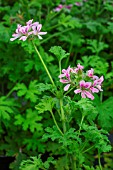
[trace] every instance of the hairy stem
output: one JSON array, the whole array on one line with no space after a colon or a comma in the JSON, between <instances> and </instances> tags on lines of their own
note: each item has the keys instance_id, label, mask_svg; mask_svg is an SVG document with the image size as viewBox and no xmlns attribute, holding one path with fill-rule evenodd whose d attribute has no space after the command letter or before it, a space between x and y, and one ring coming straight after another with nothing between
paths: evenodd
<instances>
[{"instance_id":1,"label":"hairy stem","mask_svg":"<svg viewBox=\"0 0 113 170\"><path fill-rule=\"evenodd\" d=\"M83 151L82 153L84 153L92 149L93 148L95 147L93 146L91 146L91 147Z\"/></svg>"},{"instance_id":2,"label":"hairy stem","mask_svg":"<svg viewBox=\"0 0 113 170\"><path fill-rule=\"evenodd\" d=\"M61 115L62 122L63 130L64 134L66 131L66 130L65 117L63 107L63 99L61 97L60 102Z\"/></svg>"},{"instance_id":3,"label":"hairy stem","mask_svg":"<svg viewBox=\"0 0 113 170\"><path fill-rule=\"evenodd\" d=\"M61 59L59 62L59 71L61 75Z\"/></svg>"},{"instance_id":4,"label":"hairy stem","mask_svg":"<svg viewBox=\"0 0 113 170\"><path fill-rule=\"evenodd\" d=\"M81 130L81 129L83 122L85 116L82 116L82 117L79 129L78 133L78 137L79 137Z\"/></svg>"},{"instance_id":5,"label":"hairy stem","mask_svg":"<svg viewBox=\"0 0 113 170\"><path fill-rule=\"evenodd\" d=\"M49 113L51 113L53 120L58 130L62 136L64 135L60 128L59 127L56 120L52 111Z\"/></svg>"},{"instance_id":6,"label":"hairy stem","mask_svg":"<svg viewBox=\"0 0 113 170\"><path fill-rule=\"evenodd\" d=\"M100 170L102 170L102 167L100 157L100 153L98 153L98 161Z\"/></svg>"},{"instance_id":7,"label":"hairy stem","mask_svg":"<svg viewBox=\"0 0 113 170\"><path fill-rule=\"evenodd\" d=\"M39 52L34 44L33 44L37 54L38 54L39 58L41 61L48 76L50 80L53 85L54 86L55 86L54 82L49 72L47 67L44 62Z\"/></svg>"}]
</instances>

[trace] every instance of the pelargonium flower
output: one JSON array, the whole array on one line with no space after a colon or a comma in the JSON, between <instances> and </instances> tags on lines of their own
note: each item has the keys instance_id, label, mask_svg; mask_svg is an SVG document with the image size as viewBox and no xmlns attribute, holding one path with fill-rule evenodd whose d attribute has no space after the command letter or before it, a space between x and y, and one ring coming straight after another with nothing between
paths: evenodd
<instances>
[{"instance_id":1,"label":"pelargonium flower","mask_svg":"<svg viewBox=\"0 0 113 170\"><path fill-rule=\"evenodd\" d=\"M75 5L78 6L82 6L82 3L80 2L76 2Z\"/></svg>"},{"instance_id":2,"label":"pelargonium flower","mask_svg":"<svg viewBox=\"0 0 113 170\"><path fill-rule=\"evenodd\" d=\"M81 65L79 64L78 63L77 68L74 69L75 73L78 73L78 71L81 71L85 68Z\"/></svg>"},{"instance_id":3,"label":"pelargonium flower","mask_svg":"<svg viewBox=\"0 0 113 170\"><path fill-rule=\"evenodd\" d=\"M83 69L85 68L81 65L79 63L76 68L71 68L69 65L68 69L64 69L62 70L62 74L59 75L60 81L61 83L66 84L68 84L64 87L64 91L67 91L71 85L73 89L74 88L75 88L77 89L73 91L75 92L73 93L78 94L80 93L82 98L86 98L86 97L91 99L92 101L94 98L93 94L96 93L100 92L98 91L103 91L102 86L101 88L104 78L102 75L100 78L98 76L94 75L94 70L92 68L85 73L84 73Z\"/></svg>"},{"instance_id":4,"label":"pelargonium flower","mask_svg":"<svg viewBox=\"0 0 113 170\"><path fill-rule=\"evenodd\" d=\"M95 81L94 79L93 86L92 85L91 90L94 94L94 92L98 93L99 91L103 91L103 89L101 87L103 80L104 82L104 77L102 75L101 77L96 79Z\"/></svg>"},{"instance_id":5,"label":"pelargonium flower","mask_svg":"<svg viewBox=\"0 0 113 170\"><path fill-rule=\"evenodd\" d=\"M25 26L23 26L18 24L17 27L17 28L15 32L12 36L14 38L10 38L10 41L13 41L19 38L19 40L25 41L30 35L37 35L39 39L41 39L43 38L39 35L44 35L48 33L46 32L42 32L40 31L42 27L42 25L37 22L32 23L33 21L33 19L29 20L28 23L27 21Z\"/></svg>"},{"instance_id":6,"label":"pelargonium flower","mask_svg":"<svg viewBox=\"0 0 113 170\"><path fill-rule=\"evenodd\" d=\"M91 86L91 82L85 82L84 80L80 81L79 85L80 87L81 88L74 90L75 95L76 94L81 93L81 97L84 98L88 97L89 98L93 100L94 98L94 97L90 91L89 91Z\"/></svg>"},{"instance_id":7,"label":"pelargonium flower","mask_svg":"<svg viewBox=\"0 0 113 170\"><path fill-rule=\"evenodd\" d=\"M39 35L44 35L48 33L46 32L42 32L40 31L42 27L42 24L38 24L36 25L32 25L33 33L32 31L33 34L38 36L39 39L41 39L43 38Z\"/></svg>"},{"instance_id":8,"label":"pelargonium flower","mask_svg":"<svg viewBox=\"0 0 113 170\"><path fill-rule=\"evenodd\" d=\"M62 11L61 10L64 6L61 4L60 4L53 10L56 12Z\"/></svg>"},{"instance_id":9,"label":"pelargonium flower","mask_svg":"<svg viewBox=\"0 0 113 170\"><path fill-rule=\"evenodd\" d=\"M54 10L56 12L58 12L62 10L62 9L66 9L70 10L71 9L73 5L72 4L66 5L59 4Z\"/></svg>"},{"instance_id":10,"label":"pelargonium flower","mask_svg":"<svg viewBox=\"0 0 113 170\"><path fill-rule=\"evenodd\" d=\"M95 70L91 68L91 69L87 71L88 78L89 77L93 77L94 71Z\"/></svg>"},{"instance_id":11,"label":"pelargonium flower","mask_svg":"<svg viewBox=\"0 0 113 170\"><path fill-rule=\"evenodd\" d=\"M71 79L70 78L70 72L71 70L70 65L67 70L65 69L62 70L62 73L64 73L59 75L60 81L61 82L65 84L68 84L64 87L64 91L67 91L69 88L71 84L70 83Z\"/></svg>"}]
</instances>

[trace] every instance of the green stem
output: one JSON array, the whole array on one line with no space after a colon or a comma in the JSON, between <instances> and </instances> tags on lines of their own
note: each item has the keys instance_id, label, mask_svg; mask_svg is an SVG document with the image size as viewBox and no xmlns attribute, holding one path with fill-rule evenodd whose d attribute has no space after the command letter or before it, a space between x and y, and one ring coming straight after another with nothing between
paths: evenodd
<instances>
[{"instance_id":1,"label":"green stem","mask_svg":"<svg viewBox=\"0 0 113 170\"><path fill-rule=\"evenodd\" d=\"M91 147L83 151L82 153L84 153L92 149L94 146L91 146Z\"/></svg>"},{"instance_id":2,"label":"green stem","mask_svg":"<svg viewBox=\"0 0 113 170\"><path fill-rule=\"evenodd\" d=\"M6 96L7 99L12 93L15 89L16 85L19 83L25 78L27 74L24 74L24 75L14 86L8 93Z\"/></svg>"},{"instance_id":3,"label":"green stem","mask_svg":"<svg viewBox=\"0 0 113 170\"><path fill-rule=\"evenodd\" d=\"M82 117L79 130L78 133L78 137L79 137L81 130L81 129L83 122L85 116L82 116Z\"/></svg>"},{"instance_id":4,"label":"green stem","mask_svg":"<svg viewBox=\"0 0 113 170\"><path fill-rule=\"evenodd\" d=\"M76 170L77 169L76 164L76 160L74 156L72 156L72 170Z\"/></svg>"},{"instance_id":5,"label":"green stem","mask_svg":"<svg viewBox=\"0 0 113 170\"><path fill-rule=\"evenodd\" d=\"M61 23L57 23L59 24L54 25L47 29L47 31L57 27L63 24Z\"/></svg>"},{"instance_id":6,"label":"green stem","mask_svg":"<svg viewBox=\"0 0 113 170\"><path fill-rule=\"evenodd\" d=\"M34 44L33 42L33 44L35 49L37 54L38 54L39 58L41 61L45 69L48 76L50 80L53 85L54 86L55 86L54 82L45 64L39 52Z\"/></svg>"},{"instance_id":7,"label":"green stem","mask_svg":"<svg viewBox=\"0 0 113 170\"><path fill-rule=\"evenodd\" d=\"M69 52L70 54L67 58L65 62L65 67L67 67L69 62L70 57L73 45L72 44L71 42Z\"/></svg>"},{"instance_id":8,"label":"green stem","mask_svg":"<svg viewBox=\"0 0 113 170\"><path fill-rule=\"evenodd\" d=\"M98 161L100 170L102 170L102 167L100 159L100 153L98 153Z\"/></svg>"},{"instance_id":9,"label":"green stem","mask_svg":"<svg viewBox=\"0 0 113 170\"><path fill-rule=\"evenodd\" d=\"M71 91L75 88L74 87L69 90L64 94L65 96Z\"/></svg>"},{"instance_id":10,"label":"green stem","mask_svg":"<svg viewBox=\"0 0 113 170\"><path fill-rule=\"evenodd\" d=\"M51 110L50 114L51 113L53 120L58 130L62 136L64 135L60 128L59 127L54 116L53 112Z\"/></svg>"},{"instance_id":11,"label":"green stem","mask_svg":"<svg viewBox=\"0 0 113 170\"><path fill-rule=\"evenodd\" d=\"M61 75L61 59L59 62L59 69Z\"/></svg>"},{"instance_id":12,"label":"green stem","mask_svg":"<svg viewBox=\"0 0 113 170\"><path fill-rule=\"evenodd\" d=\"M56 33L48 37L40 42L39 45L43 44L44 43L54 37L56 37L61 34L68 31L72 30L74 28L69 28L61 32Z\"/></svg>"},{"instance_id":13,"label":"green stem","mask_svg":"<svg viewBox=\"0 0 113 170\"><path fill-rule=\"evenodd\" d=\"M61 97L60 102L61 115L62 122L63 130L64 134L66 131L66 130L65 117L63 107L63 99Z\"/></svg>"},{"instance_id":14,"label":"green stem","mask_svg":"<svg viewBox=\"0 0 113 170\"><path fill-rule=\"evenodd\" d=\"M101 92L100 95L100 101L102 104L103 96L103 92Z\"/></svg>"}]
</instances>

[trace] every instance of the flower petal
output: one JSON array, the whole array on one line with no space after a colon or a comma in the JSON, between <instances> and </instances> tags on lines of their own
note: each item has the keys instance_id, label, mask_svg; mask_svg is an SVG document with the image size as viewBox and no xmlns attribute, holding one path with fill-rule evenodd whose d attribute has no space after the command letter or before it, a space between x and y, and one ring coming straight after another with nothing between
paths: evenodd
<instances>
[{"instance_id":1,"label":"flower petal","mask_svg":"<svg viewBox=\"0 0 113 170\"><path fill-rule=\"evenodd\" d=\"M25 41L27 38L27 36L22 36L19 40Z\"/></svg>"},{"instance_id":2,"label":"flower petal","mask_svg":"<svg viewBox=\"0 0 113 170\"><path fill-rule=\"evenodd\" d=\"M67 84L64 88L64 91L67 91L69 88L71 84Z\"/></svg>"},{"instance_id":3,"label":"flower petal","mask_svg":"<svg viewBox=\"0 0 113 170\"><path fill-rule=\"evenodd\" d=\"M94 96L89 92L85 90L84 91L85 95L89 98L91 98L91 100L94 100Z\"/></svg>"},{"instance_id":4,"label":"flower petal","mask_svg":"<svg viewBox=\"0 0 113 170\"><path fill-rule=\"evenodd\" d=\"M39 39L43 39L39 34L38 37Z\"/></svg>"},{"instance_id":5,"label":"flower petal","mask_svg":"<svg viewBox=\"0 0 113 170\"><path fill-rule=\"evenodd\" d=\"M47 34L47 32L39 32L38 35L43 35Z\"/></svg>"},{"instance_id":6,"label":"flower petal","mask_svg":"<svg viewBox=\"0 0 113 170\"><path fill-rule=\"evenodd\" d=\"M81 89L77 89L73 91L75 92L73 93L77 94L82 92L82 90Z\"/></svg>"}]
</instances>

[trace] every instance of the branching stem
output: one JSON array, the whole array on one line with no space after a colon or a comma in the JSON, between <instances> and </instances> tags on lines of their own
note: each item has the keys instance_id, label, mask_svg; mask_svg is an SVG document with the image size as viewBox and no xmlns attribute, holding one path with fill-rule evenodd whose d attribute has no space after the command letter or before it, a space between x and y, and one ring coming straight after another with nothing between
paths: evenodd
<instances>
[{"instance_id":1,"label":"branching stem","mask_svg":"<svg viewBox=\"0 0 113 170\"><path fill-rule=\"evenodd\" d=\"M49 113L51 113L53 120L58 130L62 136L64 135L60 128L59 127L56 120L52 111Z\"/></svg>"},{"instance_id":2,"label":"branching stem","mask_svg":"<svg viewBox=\"0 0 113 170\"><path fill-rule=\"evenodd\" d=\"M41 61L48 76L50 80L54 87L55 87L54 81L53 80L49 72L47 67L44 62L41 55L40 54L34 43L33 44L35 49L37 54L38 54L39 58Z\"/></svg>"}]
</instances>

